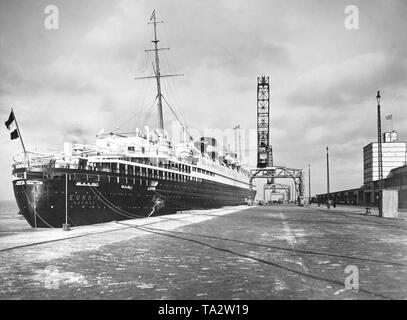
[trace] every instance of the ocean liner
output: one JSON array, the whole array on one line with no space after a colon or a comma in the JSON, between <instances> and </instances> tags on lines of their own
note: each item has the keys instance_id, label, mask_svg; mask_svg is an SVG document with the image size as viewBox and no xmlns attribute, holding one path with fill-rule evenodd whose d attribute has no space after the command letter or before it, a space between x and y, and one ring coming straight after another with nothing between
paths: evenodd
<instances>
[{"instance_id":1,"label":"ocean liner","mask_svg":"<svg viewBox=\"0 0 407 320\"><path fill-rule=\"evenodd\" d=\"M154 26L153 50L155 60L153 67L157 90L158 128L150 132L147 127L129 134L109 133L98 134L94 145L66 143L53 153L35 153L26 151L18 128L10 133L12 139L20 137L25 152L14 158L12 174L14 193L20 212L33 228L76 226L174 213L181 210L213 208L245 204L249 196L249 170L239 162L236 153L227 152L222 155L218 152L216 139L209 137L201 137L195 141L189 138L173 145L164 129L161 86L161 78L166 77L160 73L159 50L156 29L157 20L154 10L149 22ZM6 124L9 129L16 121L13 109Z\"/></svg>"}]
</instances>

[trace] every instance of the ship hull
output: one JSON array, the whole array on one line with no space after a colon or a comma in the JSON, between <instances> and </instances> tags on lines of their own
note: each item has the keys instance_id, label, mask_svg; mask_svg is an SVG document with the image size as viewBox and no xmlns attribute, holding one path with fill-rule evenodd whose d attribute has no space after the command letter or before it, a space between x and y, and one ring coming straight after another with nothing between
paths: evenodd
<instances>
[{"instance_id":1,"label":"ship hull","mask_svg":"<svg viewBox=\"0 0 407 320\"><path fill-rule=\"evenodd\" d=\"M60 171L45 171L41 172L26 172L25 178L13 180L13 187L16 200L21 213L33 228L44 228L48 227L59 228L66 222L72 226L86 225L175 213L181 210L218 208L224 206L231 206L245 204L248 197L248 189L244 188L216 183L212 181L170 181L157 179L128 177L121 175L111 175L95 174L95 172L84 172L76 174Z\"/></svg>"}]
</instances>

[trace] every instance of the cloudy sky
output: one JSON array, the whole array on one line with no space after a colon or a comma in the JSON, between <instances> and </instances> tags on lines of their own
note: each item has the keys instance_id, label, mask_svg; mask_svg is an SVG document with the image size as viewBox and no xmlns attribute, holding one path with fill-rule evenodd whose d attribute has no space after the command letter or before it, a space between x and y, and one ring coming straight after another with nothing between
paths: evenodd
<instances>
[{"instance_id":1,"label":"cloudy sky","mask_svg":"<svg viewBox=\"0 0 407 320\"><path fill-rule=\"evenodd\" d=\"M257 0L173 0L169 1L105 0L50 0L42 1L0 0L0 116L3 122L8 118L10 107L14 107L27 148L31 150L41 150L59 145L66 141L92 143L100 129L112 130L121 125L121 130L131 130L146 123L152 125L155 120L154 81L133 79L151 74L152 56L144 52L151 44L152 28L147 23L153 9L157 9L158 19L165 22L159 26L160 45L172 48L162 52L162 73L184 73L183 77L164 80L164 94L188 127L196 130L215 129L226 132L238 124L243 128L242 137L256 129L256 78L263 73L271 77L271 137L275 163L305 169L311 164L313 194L326 191L325 147L329 145L331 161L331 190L359 187L363 182L362 147L376 139L376 91L381 90L383 115L393 114L394 126L402 140L407 140L406 86L407 82L407 39L405 35L407 28L407 1L385 1ZM11 166L13 155L22 150L18 140L11 141L4 126L0 139L0 199L12 199ZM49 30L43 25L47 15L43 10L49 5L56 5L59 10L59 30ZM359 30L349 30L344 26L347 5L355 5L359 10ZM248 160L254 166L256 157L255 141L243 145ZM167 124L172 120L168 108L164 113ZM384 130L390 129L390 121L384 121Z\"/></svg>"}]
</instances>

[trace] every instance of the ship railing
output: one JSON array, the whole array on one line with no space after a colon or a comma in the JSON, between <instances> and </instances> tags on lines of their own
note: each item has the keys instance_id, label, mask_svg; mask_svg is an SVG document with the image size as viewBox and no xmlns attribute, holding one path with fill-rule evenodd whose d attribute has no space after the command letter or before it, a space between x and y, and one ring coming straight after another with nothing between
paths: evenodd
<instances>
[{"instance_id":1,"label":"ship railing","mask_svg":"<svg viewBox=\"0 0 407 320\"><path fill-rule=\"evenodd\" d=\"M16 167L25 167L32 166L40 164L43 165L45 161L46 162L50 162L48 161L55 155L44 154L36 152L32 152L28 151L27 152L26 154L22 153L18 154L13 157L13 166Z\"/></svg>"}]
</instances>

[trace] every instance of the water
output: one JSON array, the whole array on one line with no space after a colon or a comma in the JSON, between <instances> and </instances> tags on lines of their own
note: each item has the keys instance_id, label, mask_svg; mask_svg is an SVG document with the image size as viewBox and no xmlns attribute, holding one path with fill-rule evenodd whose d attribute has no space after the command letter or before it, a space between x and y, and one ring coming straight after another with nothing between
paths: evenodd
<instances>
[{"instance_id":1,"label":"water","mask_svg":"<svg viewBox=\"0 0 407 320\"><path fill-rule=\"evenodd\" d=\"M16 200L6 200L4 201L0 201L0 237L6 235L12 234L17 232L34 230L32 229L24 218L24 217L18 214L19 210L15 201Z\"/></svg>"}]
</instances>

